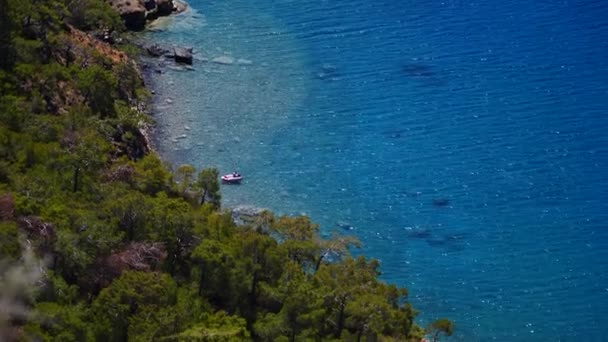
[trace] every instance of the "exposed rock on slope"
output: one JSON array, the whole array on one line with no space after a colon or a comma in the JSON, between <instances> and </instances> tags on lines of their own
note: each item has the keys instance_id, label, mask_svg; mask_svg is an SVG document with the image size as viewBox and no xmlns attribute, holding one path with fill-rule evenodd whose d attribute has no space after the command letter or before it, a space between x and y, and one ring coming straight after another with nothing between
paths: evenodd
<instances>
[{"instance_id":1,"label":"exposed rock on slope","mask_svg":"<svg viewBox=\"0 0 608 342\"><path fill-rule=\"evenodd\" d=\"M146 9L145 4L143 0L110 0L110 3L118 12L125 21L125 25L132 30L141 30L144 28L146 21Z\"/></svg>"},{"instance_id":2,"label":"exposed rock on slope","mask_svg":"<svg viewBox=\"0 0 608 342\"><path fill-rule=\"evenodd\" d=\"M142 30L145 26L147 19L153 19L159 16L165 16L169 15L180 8L174 4L173 0L109 0L110 3L118 12L125 21L125 25L132 30Z\"/></svg>"}]
</instances>

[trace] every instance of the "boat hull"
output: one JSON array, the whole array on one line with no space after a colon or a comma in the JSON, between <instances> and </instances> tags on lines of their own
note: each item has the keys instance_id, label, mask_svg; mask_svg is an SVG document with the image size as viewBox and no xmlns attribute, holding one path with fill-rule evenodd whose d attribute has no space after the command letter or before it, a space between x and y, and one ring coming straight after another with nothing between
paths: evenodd
<instances>
[{"instance_id":1,"label":"boat hull","mask_svg":"<svg viewBox=\"0 0 608 342\"><path fill-rule=\"evenodd\" d=\"M236 184L240 183L243 179L243 177L241 176L225 175L221 177L222 182L228 184Z\"/></svg>"}]
</instances>

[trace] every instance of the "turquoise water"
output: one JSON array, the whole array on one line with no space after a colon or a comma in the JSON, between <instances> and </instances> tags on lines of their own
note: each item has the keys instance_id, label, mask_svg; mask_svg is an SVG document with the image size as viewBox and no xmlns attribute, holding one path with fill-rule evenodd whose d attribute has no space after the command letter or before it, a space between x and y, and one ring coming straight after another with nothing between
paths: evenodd
<instances>
[{"instance_id":1,"label":"turquoise water","mask_svg":"<svg viewBox=\"0 0 608 342\"><path fill-rule=\"evenodd\" d=\"M383 278L411 289L411 301L421 310L420 323L447 316L458 325L452 341L603 341L608 331L608 114L608 3L585 1L446 1L442 2L386 1L234 1L192 0L191 11L158 23L145 39L168 44L191 46L196 50L193 71L176 68L170 63L151 79L155 92L156 145L164 158L176 164L190 163L199 167L214 166L227 173L237 169L247 177L242 186L222 186L225 207L246 204L269 208L278 213L310 215L326 233L335 230L359 237L365 245L362 252L382 261Z\"/></svg>"}]
</instances>

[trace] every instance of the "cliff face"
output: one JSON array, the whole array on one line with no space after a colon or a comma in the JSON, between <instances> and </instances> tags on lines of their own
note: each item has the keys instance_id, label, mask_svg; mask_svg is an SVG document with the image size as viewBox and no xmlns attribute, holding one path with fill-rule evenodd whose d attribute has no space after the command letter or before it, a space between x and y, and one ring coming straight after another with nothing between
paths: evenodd
<instances>
[{"instance_id":1,"label":"cliff face","mask_svg":"<svg viewBox=\"0 0 608 342\"><path fill-rule=\"evenodd\" d=\"M125 21L125 25L132 30L143 30L148 19L154 19L159 16L165 16L170 14L177 10L173 0L109 0L111 6L118 11L118 12Z\"/></svg>"}]
</instances>

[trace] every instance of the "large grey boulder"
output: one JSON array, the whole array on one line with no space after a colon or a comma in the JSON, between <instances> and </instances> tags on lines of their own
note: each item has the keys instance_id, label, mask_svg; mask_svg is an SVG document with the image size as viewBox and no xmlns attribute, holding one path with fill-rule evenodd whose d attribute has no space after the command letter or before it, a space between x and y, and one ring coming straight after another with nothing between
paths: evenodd
<instances>
[{"instance_id":1,"label":"large grey boulder","mask_svg":"<svg viewBox=\"0 0 608 342\"><path fill-rule=\"evenodd\" d=\"M176 62L185 64L192 65L193 61L193 54L192 56L193 49L189 48L175 47L174 50L174 57Z\"/></svg>"},{"instance_id":2,"label":"large grey boulder","mask_svg":"<svg viewBox=\"0 0 608 342\"><path fill-rule=\"evenodd\" d=\"M153 57L159 57L164 55L169 51L163 48L157 44L153 44L146 47L147 54Z\"/></svg>"}]
</instances>

